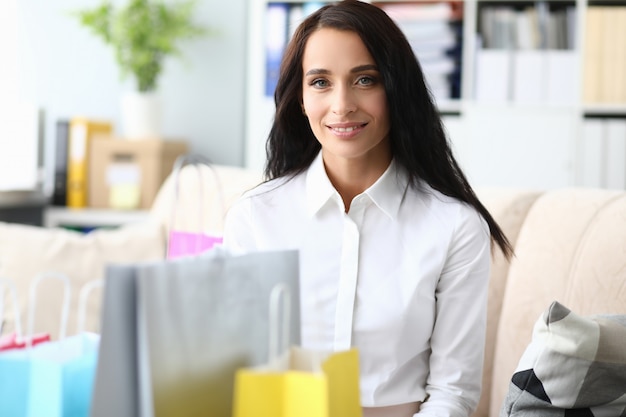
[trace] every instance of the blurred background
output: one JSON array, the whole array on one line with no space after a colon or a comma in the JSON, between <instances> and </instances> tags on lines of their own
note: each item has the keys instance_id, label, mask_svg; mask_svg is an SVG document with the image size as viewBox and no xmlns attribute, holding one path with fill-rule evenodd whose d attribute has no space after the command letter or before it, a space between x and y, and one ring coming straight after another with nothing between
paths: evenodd
<instances>
[{"instance_id":1,"label":"blurred background","mask_svg":"<svg viewBox=\"0 0 626 417\"><path fill-rule=\"evenodd\" d=\"M438 104L459 161L474 185L549 188L574 186L626 189L626 1L569 0L535 1L508 0L378 2L403 28L424 68L431 89ZM111 48L81 25L72 11L99 6L100 0L1 0L0 11L0 206L11 206L27 192L36 191L38 204L47 206L54 191L56 153L63 150L58 143L58 123L79 117L110 123L112 136L124 138L120 99L136 87L131 79L122 79ZM273 114L272 87L283 49L296 23L323 3L295 0L288 3L262 0L197 0L192 20L212 31L209 35L179 42L182 57L167 58L156 88L162 105L161 140L185 142L188 151L204 155L214 163L263 169L264 143ZM124 6L128 0L111 0L111 5Z\"/></svg>"},{"instance_id":2,"label":"blurred background","mask_svg":"<svg viewBox=\"0 0 626 417\"><path fill-rule=\"evenodd\" d=\"M2 61L0 68L0 101L4 116L19 99L35 103L44 111L44 127L47 167L52 166L56 120L80 115L91 118L112 120L115 129L120 130L120 98L123 91L134 87L130 80L122 81L111 49L82 26L70 13L79 9L99 5L100 1L86 0L3 0L0 4L0 46ZM209 155L216 161L226 164L242 165L243 157L247 9L245 0L201 0L197 4L194 20L215 30L216 34L180 43L184 59L166 59L164 71L158 86L164 107L162 124L164 136L189 140L196 151ZM125 1L112 1L123 5Z\"/></svg>"}]
</instances>

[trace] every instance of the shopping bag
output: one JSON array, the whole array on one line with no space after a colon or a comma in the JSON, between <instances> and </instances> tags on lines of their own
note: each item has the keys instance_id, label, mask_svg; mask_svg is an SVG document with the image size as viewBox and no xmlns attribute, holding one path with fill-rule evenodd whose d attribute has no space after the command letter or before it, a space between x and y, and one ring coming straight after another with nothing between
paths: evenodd
<instances>
[{"instance_id":1,"label":"shopping bag","mask_svg":"<svg viewBox=\"0 0 626 417\"><path fill-rule=\"evenodd\" d=\"M359 417L363 415L360 403L358 351L354 349L337 352L326 352L293 346L280 356L277 354L280 343L276 340L278 331L270 331L270 340L275 341L269 347L269 361L264 365L252 368L242 368L236 372L233 417L262 417L266 416L279 417ZM270 323L278 323L277 315L270 312L269 317Z\"/></svg>"},{"instance_id":2,"label":"shopping bag","mask_svg":"<svg viewBox=\"0 0 626 417\"><path fill-rule=\"evenodd\" d=\"M0 415L16 417L88 417L96 363L99 337L95 334L84 333L55 341L40 344L31 348L8 351L0 355Z\"/></svg>"},{"instance_id":3,"label":"shopping bag","mask_svg":"<svg viewBox=\"0 0 626 417\"><path fill-rule=\"evenodd\" d=\"M17 349L23 349L30 345L30 346L34 346L41 343L50 341L51 339L49 333L40 333L32 335L26 336L20 336L20 332L15 331L6 335L0 336L0 352L8 350Z\"/></svg>"},{"instance_id":4,"label":"shopping bag","mask_svg":"<svg viewBox=\"0 0 626 417\"><path fill-rule=\"evenodd\" d=\"M215 186L217 187L219 199L219 210L223 214L225 210L223 194L218 176L208 159L196 154L186 154L178 157L175 162L172 173L174 185L174 193L172 215L168 236L167 249L167 258L172 259L184 256L196 255L214 247L222 243L223 239L221 235L214 234L210 234L206 231L189 231L177 229L176 220L177 206L179 198L180 173L183 167L187 165L195 165L198 176L199 192L201 193L205 188L202 180L203 178L199 166L204 166L208 167L213 175ZM203 225L202 218L205 213L205 209L202 204L204 200L201 195L197 200L198 202L197 212L198 220L197 224L200 228Z\"/></svg>"},{"instance_id":5,"label":"shopping bag","mask_svg":"<svg viewBox=\"0 0 626 417\"><path fill-rule=\"evenodd\" d=\"M235 373L238 368L262 364L268 354L268 325L267 314L269 294L276 284L286 285L292 298L291 313L294 323L290 330L290 343L299 344L298 251L274 251L232 255L220 246L198 256L129 265L109 265L104 273L106 281L103 304L102 334L91 416L142 417L196 416L215 417L232 417L232 400Z\"/></svg>"},{"instance_id":6,"label":"shopping bag","mask_svg":"<svg viewBox=\"0 0 626 417\"><path fill-rule=\"evenodd\" d=\"M293 346L278 359L262 367L241 369L236 373L234 417L260 417L264 416L281 417L358 417L362 415L359 396L358 367L358 352L354 349L338 352L322 352Z\"/></svg>"},{"instance_id":7,"label":"shopping bag","mask_svg":"<svg viewBox=\"0 0 626 417\"><path fill-rule=\"evenodd\" d=\"M0 277L0 352L13 349L20 349L24 348L28 345L33 346L37 344L49 341L50 337L49 333L42 333L25 336L22 336L20 310L18 303L17 291L14 282L7 278ZM4 325L4 290L5 286L9 291L9 295L11 299L15 321L15 331L7 334L2 333Z\"/></svg>"},{"instance_id":8,"label":"shopping bag","mask_svg":"<svg viewBox=\"0 0 626 417\"><path fill-rule=\"evenodd\" d=\"M94 334L81 333L71 337L64 337L69 310L70 280L62 274L46 273L36 277L31 284L28 310L29 314L28 330L32 333L34 312L36 304L36 288L43 279L53 278L61 280L65 287L60 336L59 340L38 344L34 346L27 342L27 346L22 349L14 349L0 353L0 416L23 417L87 417L89 410L92 387L95 370L99 337Z\"/></svg>"}]
</instances>

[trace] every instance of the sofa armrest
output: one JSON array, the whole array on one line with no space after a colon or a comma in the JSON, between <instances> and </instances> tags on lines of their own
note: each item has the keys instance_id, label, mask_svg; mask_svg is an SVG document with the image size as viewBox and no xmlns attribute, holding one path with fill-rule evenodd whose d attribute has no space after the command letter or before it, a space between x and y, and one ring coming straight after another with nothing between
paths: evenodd
<instances>
[{"instance_id":1,"label":"sofa armrest","mask_svg":"<svg viewBox=\"0 0 626 417\"><path fill-rule=\"evenodd\" d=\"M493 251L488 296L488 310L486 334L485 353L481 397L477 408L472 417L487 417L489 413L495 344L502 306L502 300L506 285L510 263L505 257L501 250L496 246ZM542 192L538 190L526 189L519 189L504 187L483 187L476 190L479 198L499 225L514 248L522 225L530 209Z\"/></svg>"}]
</instances>

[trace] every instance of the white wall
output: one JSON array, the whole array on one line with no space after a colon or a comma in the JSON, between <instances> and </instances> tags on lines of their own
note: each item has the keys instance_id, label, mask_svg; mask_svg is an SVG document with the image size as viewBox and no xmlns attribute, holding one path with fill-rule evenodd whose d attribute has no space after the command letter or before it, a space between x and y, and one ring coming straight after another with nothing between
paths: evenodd
<instances>
[{"instance_id":1,"label":"white wall","mask_svg":"<svg viewBox=\"0 0 626 417\"><path fill-rule=\"evenodd\" d=\"M122 92L132 87L131 80L121 81L112 50L69 15L70 11L100 4L100 0L18 0L19 90L23 97L40 105L45 110L45 129L47 177L51 177L54 156L55 120L79 115L113 121L116 133L121 133L119 101ZM193 151L201 153L220 164L243 165L244 133L246 37L246 0L198 0L197 22L217 29L218 35L189 41L183 44L184 60L172 59L166 62L159 86L164 105L163 133L165 137L187 139ZM114 4L124 4L126 0L115 0Z\"/></svg>"}]
</instances>

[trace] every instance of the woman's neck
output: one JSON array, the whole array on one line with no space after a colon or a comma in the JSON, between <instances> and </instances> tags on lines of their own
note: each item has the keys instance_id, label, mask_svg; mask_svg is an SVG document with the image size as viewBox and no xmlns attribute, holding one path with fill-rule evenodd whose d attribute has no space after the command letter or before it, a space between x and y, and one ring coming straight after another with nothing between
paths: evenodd
<instances>
[{"instance_id":1,"label":"woman's neck","mask_svg":"<svg viewBox=\"0 0 626 417\"><path fill-rule=\"evenodd\" d=\"M362 193L375 183L386 170L391 162L391 157L371 159L350 159L332 158L324 158L324 164L326 172L332 184L340 195L343 201L346 213L349 211L352 200L358 195Z\"/></svg>"}]
</instances>

